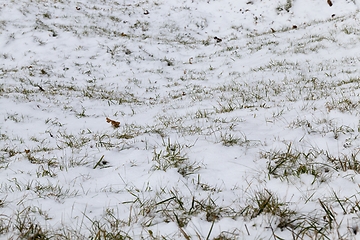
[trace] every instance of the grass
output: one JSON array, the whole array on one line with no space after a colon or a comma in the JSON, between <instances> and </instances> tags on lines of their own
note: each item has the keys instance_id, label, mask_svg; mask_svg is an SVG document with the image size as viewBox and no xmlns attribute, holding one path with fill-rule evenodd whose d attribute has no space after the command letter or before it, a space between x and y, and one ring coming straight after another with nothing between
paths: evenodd
<instances>
[{"instance_id":1,"label":"grass","mask_svg":"<svg viewBox=\"0 0 360 240\"><path fill-rule=\"evenodd\" d=\"M185 146L178 143L171 143L170 139L166 140L163 139L163 144L164 149L159 151L154 148L154 155L151 161L155 162L152 168L154 171L159 170L166 171L171 168L176 168L178 173L184 177L189 175L194 174L200 169L201 165L194 161L189 160L189 159L184 152L184 148L189 148L189 146Z\"/></svg>"},{"instance_id":2,"label":"grass","mask_svg":"<svg viewBox=\"0 0 360 240\"><path fill-rule=\"evenodd\" d=\"M243 136L239 137L232 135L234 134L228 133L220 133L220 142L225 146L231 146L238 145L242 146L251 144L250 143L250 139L249 141L246 136L240 132L240 134Z\"/></svg>"},{"instance_id":3,"label":"grass","mask_svg":"<svg viewBox=\"0 0 360 240\"><path fill-rule=\"evenodd\" d=\"M320 154L319 152L313 150L308 152L297 151L292 148L292 143L289 143L285 151L271 151L260 154L263 158L268 159L268 173L270 176L279 177L283 179L288 179L289 176L295 176L300 177L301 174L306 174L313 175L314 179L320 179L321 175L323 175L323 171L321 170L323 167L321 163L316 161L316 160Z\"/></svg>"},{"instance_id":4,"label":"grass","mask_svg":"<svg viewBox=\"0 0 360 240\"><path fill-rule=\"evenodd\" d=\"M277 227L281 229L292 227L295 220L294 217L297 213L296 211L292 210L287 206L291 204L282 201L273 193L267 189L265 189L260 191L256 191L249 200L249 204L241 210L241 214L245 217L251 219L256 218L262 214L276 216L278 219L277 223Z\"/></svg>"}]
</instances>

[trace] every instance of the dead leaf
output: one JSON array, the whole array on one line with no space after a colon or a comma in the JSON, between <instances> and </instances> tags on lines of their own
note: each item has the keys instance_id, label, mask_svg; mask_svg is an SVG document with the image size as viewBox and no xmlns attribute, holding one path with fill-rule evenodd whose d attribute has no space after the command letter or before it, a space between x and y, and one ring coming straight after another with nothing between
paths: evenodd
<instances>
[{"instance_id":1,"label":"dead leaf","mask_svg":"<svg viewBox=\"0 0 360 240\"><path fill-rule=\"evenodd\" d=\"M120 122L112 120L108 118L106 118L106 120L109 124L110 122L112 126L116 128L118 128L120 126Z\"/></svg>"},{"instance_id":2,"label":"dead leaf","mask_svg":"<svg viewBox=\"0 0 360 240\"><path fill-rule=\"evenodd\" d=\"M189 60L189 64L192 64L193 57L190 57Z\"/></svg>"}]
</instances>

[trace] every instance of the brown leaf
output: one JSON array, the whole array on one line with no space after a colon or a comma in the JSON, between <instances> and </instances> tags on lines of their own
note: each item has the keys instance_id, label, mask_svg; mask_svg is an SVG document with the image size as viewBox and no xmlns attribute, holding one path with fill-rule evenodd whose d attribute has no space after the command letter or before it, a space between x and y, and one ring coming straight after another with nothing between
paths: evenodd
<instances>
[{"instance_id":1,"label":"brown leaf","mask_svg":"<svg viewBox=\"0 0 360 240\"><path fill-rule=\"evenodd\" d=\"M108 118L106 118L107 123L110 123L113 127L118 128L120 126L120 122L112 120Z\"/></svg>"}]
</instances>

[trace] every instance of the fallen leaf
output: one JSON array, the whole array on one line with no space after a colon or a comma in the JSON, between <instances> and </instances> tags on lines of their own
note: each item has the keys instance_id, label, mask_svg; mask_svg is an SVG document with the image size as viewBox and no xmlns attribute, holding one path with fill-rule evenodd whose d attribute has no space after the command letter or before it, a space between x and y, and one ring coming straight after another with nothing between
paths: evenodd
<instances>
[{"instance_id":1,"label":"fallen leaf","mask_svg":"<svg viewBox=\"0 0 360 240\"><path fill-rule=\"evenodd\" d=\"M120 122L112 120L108 118L106 118L106 120L109 124L110 122L112 126L116 128L118 128L120 124Z\"/></svg>"},{"instance_id":2,"label":"fallen leaf","mask_svg":"<svg viewBox=\"0 0 360 240\"><path fill-rule=\"evenodd\" d=\"M190 57L189 60L189 64L192 64L193 57Z\"/></svg>"}]
</instances>

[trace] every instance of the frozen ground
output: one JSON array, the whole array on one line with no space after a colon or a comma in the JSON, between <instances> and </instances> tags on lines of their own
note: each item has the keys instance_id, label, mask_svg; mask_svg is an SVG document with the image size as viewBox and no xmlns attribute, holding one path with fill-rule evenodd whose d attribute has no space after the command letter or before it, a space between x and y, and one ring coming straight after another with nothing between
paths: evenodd
<instances>
[{"instance_id":1,"label":"frozen ground","mask_svg":"<svg viewBox=\"0 0 360 240\"><path fill-rule=\"evenodd\" d=\"M1 2L0 10L0 239L298 239L355 239L359 238L360 200L359 118L360 104L360 17L358 1L332 0L332 7L324 0L170 0L131 1L127 0L19 0Z\"/></svg>"}]
</instances>

